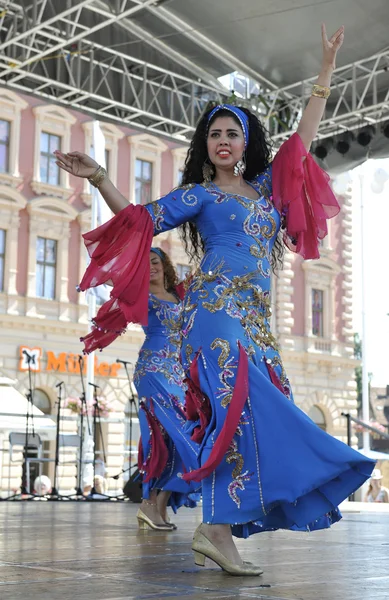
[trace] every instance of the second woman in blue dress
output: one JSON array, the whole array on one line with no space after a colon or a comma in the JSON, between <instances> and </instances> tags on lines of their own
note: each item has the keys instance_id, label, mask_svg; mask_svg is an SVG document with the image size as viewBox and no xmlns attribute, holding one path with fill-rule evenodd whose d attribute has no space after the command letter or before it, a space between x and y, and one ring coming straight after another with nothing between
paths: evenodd
<instances>
[{"instance_id":1,"label":"second woman in blue dress","mask_svg":"<svg viewBox=\"0 0 389 600\"><path fill-rule=\"evenodd\" d=\"M185 391L184 374L180 361L181 334L183 306L179 296L176 272L167 254L159 248L152 248L150 255L150 276L148 325L144 329L146 336L135 367L134 381L140 403L139 415L141 434L141 441L139 451L139 468L143 475L143 500L137 516L140 527L168 531L176 527L168 521L166 510L168 503L175 512L182 505L193 507L196 503L192 494L200 484L193 484L189 487L178 475L196 465L198 449L185 430L186 419L183 407Z\"/></svg>"}]
</instances>

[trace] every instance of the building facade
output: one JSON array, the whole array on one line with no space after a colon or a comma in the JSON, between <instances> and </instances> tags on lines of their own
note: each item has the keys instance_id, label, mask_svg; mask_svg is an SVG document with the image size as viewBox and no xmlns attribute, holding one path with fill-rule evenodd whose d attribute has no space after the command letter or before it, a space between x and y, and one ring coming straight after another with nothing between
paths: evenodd
<instances>
[{"instance_id":1,"label":"building facade","mask_svg":"<svg viewBox=\"0 0 389 600\"><path fill-rule=\"evenodd\" d=\"M0 310L1 330L0 375L14 380L16 388L24 395L30 384L24 350L35 356L33 371L34 403L46 414L56 415L56 384L62 380L65 385L62 431L77 432L78 418L66 405L82 393L79 338L87 332L88 315L85 295L77 293L76 287L86 267L86 254L82 245L82 234L91 227L91 190L88 181L75 178L58 169L52 153L56 149L66 152L74 149L93 154L92 135L93 125L89 115L69 110L0 87ZM296 402L318 425L339 438L345 439L345 422L341 411L355 411L356 397L351 320L352 287L351 276L351 196L341 197L342 213L331 223L330 236L323 244L321 260L302 262L300 258L287 253L284 269L273 281L273 328L280 341L286 368L292 382ZM183 144L105 122L101 126L105 139L107 169L112 180L132 202L144 203L157 198L179 184L187 148ZM116 360L129 360L133 365L144 336L140 327L131 325L126 333L95 359L95 381L100 386L99 394L110 407L109 417L103 424L98 448L101 456L105 448L108 476L113 476L126 466L129 452L128 425L131 391L124 369ZM3 491L17 489L20 481L20 457L9 465L8 443L9 432L0 430L0 446L2 453L0 487ZM181 277L191 268L177 234L174 230L159 236L155 242L171 254ZM64 489L74 488L75 466L70 462L61 466L60 486ZM46 440L43 445L47 457L53 457L54 440ZM133 448L135 452L138 433L137 420L133 424ZM53 464L48 461L43 470L52 476Z\"/></svg>"}]
</instances>

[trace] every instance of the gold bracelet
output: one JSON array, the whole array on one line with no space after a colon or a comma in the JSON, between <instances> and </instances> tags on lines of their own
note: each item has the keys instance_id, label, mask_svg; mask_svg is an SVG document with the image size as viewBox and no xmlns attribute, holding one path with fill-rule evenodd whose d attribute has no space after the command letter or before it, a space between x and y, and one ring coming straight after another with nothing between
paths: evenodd
<instances>
[{"instance_id":1,"label":"gold bracelet","mask_svg":"<svg viewBox=\"0 0 389 600\"><path fill-rule=\"evenodd\" d=\"M99 166L95 172L88 178L88 180L94 187L98 189L103 181L107 176L108 175L106 169L100 166Z\"/></svg>"},{"instance_id":2,"label":"gold bracelet","mask_svg":"<svg viewBox=\"0 0 389 600\"><path fill-rule=\"evenodd\" d=\"M320 84L314 84L312 90L311 95L317 97L325 99L328 99L331 93L331 89L329 87L318 85Z\"/></svg>"}]
</instances>

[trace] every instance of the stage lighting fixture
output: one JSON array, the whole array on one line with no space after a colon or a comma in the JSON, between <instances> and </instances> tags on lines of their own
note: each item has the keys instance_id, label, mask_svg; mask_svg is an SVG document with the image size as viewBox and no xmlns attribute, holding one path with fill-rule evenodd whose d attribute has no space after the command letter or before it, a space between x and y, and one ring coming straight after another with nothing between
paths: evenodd
<instances>
[{"instance_id":1,"label":"stage lighting fixture","mask_svg":"<svg viewBox=\"0 0 389 600\"><path fill-rule=\"evenodd\" d=\"M376 131L374 126L370 125L369 125L360 130L357 136L357 141L360 145L364 147L369 146L374 136Z\"/></svg>"},{"instance_id":2,"label":"stage lighting fixture","mask_svg":"<svg viewBox=\"0 0 389 600\"><path fill-rule=\"evenodd\" d=\"M352 132L346 131L337 138L337 141L335 147L338 153L339 152L343 156L350 150L351 144L354 140L354 136Z\"/></svg>"},{"instance_id":3,"label":"stage lighting fixture","mask_svg":"<svg viewBox=\"0 0 389 600\"><path fill-rule=\"evenodd\" d=\"M315 156L321 160L324 160L332 149L334 145L334 142L332 138L326 138L324 139L319 141L317 145L315 147L314 152Z\"/></svg>"},{"instance_id":4,"label":"stage lighting fixture","mask_svg":"<svg viewBox=\"0 0 389 600\"><path fill-rule=\"evenodd\" d=\"M383 135L387 138L389 138L389 121L383 125L382 131Z\"/></svg>"}]
</instances>

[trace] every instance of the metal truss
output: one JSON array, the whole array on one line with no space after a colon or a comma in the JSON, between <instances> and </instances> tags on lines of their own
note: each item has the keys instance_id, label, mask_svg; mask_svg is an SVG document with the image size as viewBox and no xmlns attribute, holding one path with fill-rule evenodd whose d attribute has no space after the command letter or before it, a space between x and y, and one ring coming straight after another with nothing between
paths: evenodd
<instances>
[{"instance_id":1,"label":"metal truss","mask_svg":"<svg viewBox=\"0 0 389 600\"><path fill-rule=\"evenodd\" d=\"M389 48L381 52L364 59L336 69L333 75L331 87L331 95L326 107L326 112L319 126L318 138L324 138L363 127L370 124L378 124L389 119ZM264 94L251 100L263 117L268 126L277 145L287 138L296 127L299 119L311 94L312 86L316 79L315 77Z\"/></svg>"},{"instance_id":2,"label":"metal truss","mask_svg":"<svg viewBox=\"0 0 389 600\"><path fill-rule=\"evenodd\" d=\"M82 0L76 4L69 0L62 3L60 14L56 0L36 0L30 4L19 5L15 3L0 1L0 29L2 36L0 47L0 82L24 92L28 92L73 108L93 113L96 117L107 118L173 137L186 137L194 130L197 120L210 100L223 101L228 95L228 91L214 78L183 57L175 61L186 67L187 74L181 74L141 60L137 57L99 43L97 33L113 24L122 26L137 37L172 56L172 51L166 46L148 37L147 33L128 19L136 13L155 3L155 0L124 0L114 3L107 3L94 0ZM90 26L88 18L92 10L98 18L97 24ZM112 12L112 4L116 5L117 12ZM50 8L53 16L46 18ZM198 77L193 77L194 71Z\"/></svg>"},{"instance_id":3,"label":"metal truss","mask_svg":"<svg viewBox=\"0 0 389 600\"><path fill-rule=\"evenodd\" d=\"M230 94L215 77L134 22L133 17L141 11L146 11L154 18L167 22L184 35L189 25L175 17L155 0L22 0L18 2L0 0L0 84L39 96L49 101L91 113L94 117L116 121L177 139L190 137L200 116L209 101L223 102ZM368 58L337 69L334 73L331 98L327 103L327 110L319 129L319 137L323 138L370 123L375 124L389 119L389 48ZM310 96L313 78L280 88L200 34L191 38L212 56L217 55L229 69L241 72L257 84L260 94L241 100L249 106L255 107L269 129L277 145L292 133ZM163 67L163 59L158 65L141 60L131 52L132 41L139 41L152 47L177 65L177 71ZM104 35L110 26L124 35L128 42L123 49L104 44Z\"/></svg>"}]
</instances>

